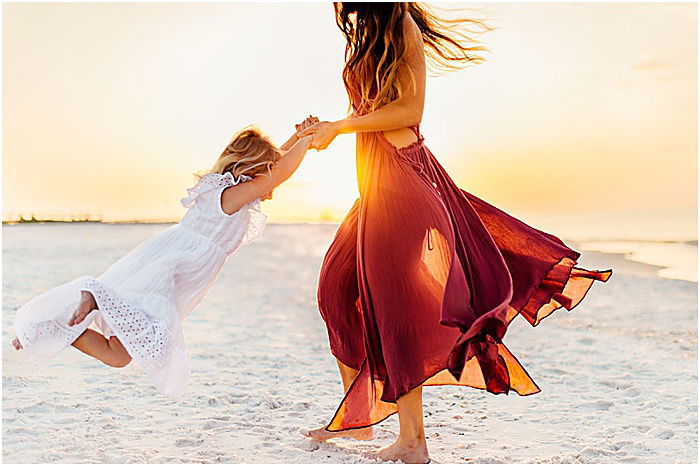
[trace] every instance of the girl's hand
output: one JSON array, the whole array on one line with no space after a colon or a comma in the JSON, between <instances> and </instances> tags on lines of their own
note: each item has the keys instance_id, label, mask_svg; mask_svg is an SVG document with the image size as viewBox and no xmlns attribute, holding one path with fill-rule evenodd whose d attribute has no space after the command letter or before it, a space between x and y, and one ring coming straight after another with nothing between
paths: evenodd
<instances>
[{"instance_id":1,"label":"girl's hand","mask_svg":"<svg viewBox=\"0 0 700 466\"><path fill-rule=\"evenodd\" d=\"M295 125L296 133L297 138L302 138L301 133L308 128L319 122L319 120L316 116L309 115L302 123L298 124Z\"/></svg>"},{"instance_id":2,"label":"girl's hand","mask_svg":"<svg viewBox=\"0 0 700 466\"><path fill-rule=\"evenodd\" d=\"M310 115L301 123L295 125L295 131L285 143L280 146L280 149L285 152L291 149L294 144L298 142L301 138L301 132L314 124L318 122L318 118Z\"/></svg>"},{"instance_id":3,"label":"girl's hand","mask_svg":"<svg viewBox=\"0 0 700 466\"><path fill-rule=\"evenodd\" d=\"M340 132L339 126L337 122L331 122L325 121L317 123L301 132L300 137L303 137L308 135L312 135L311 147L320 150L325 150Z\"/></svg>"},{"instance_id":4,"label":"girl's hand","mask_svg":"<svg viewBox=\"0 0 700 466\"><path fill-rule=\"evenodd\" d=\"M261 201L270 200L273 198L273 192L275 191L269 191L269 192L263 195L260 199Z\"/></svg>"}]
</instances>

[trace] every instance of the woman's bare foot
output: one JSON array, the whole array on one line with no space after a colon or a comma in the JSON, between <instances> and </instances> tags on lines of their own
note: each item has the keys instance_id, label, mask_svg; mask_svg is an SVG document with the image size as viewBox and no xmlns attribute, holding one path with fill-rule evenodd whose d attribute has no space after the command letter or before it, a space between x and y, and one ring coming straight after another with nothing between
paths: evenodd
<instances>
[{"instance_id":1,"label":"woman's bare foot","mask_svg":"<svg viewBox=\"0 0 700 466\"><path fill-rule=\"evenodd\" d=\"M68 323L69 326L79 325L91 311L97 309L98 307L93 295L90 292L82 290L81 293L81 299L80 304L78 308L73 314Z\"/></svg>"},{"instance_id":2,"label":"woman's bare foot","mask_svg":"<svg viewBox=\"0 0 700 466\"><path fill-rule=\"evenodd\" d=\"M371 440L373 437L373 428L369 427L333 432L329 431L322 427L314 430L303 430L302 434L317 442L323 442L332 438L341 437L345 437L360 440Z\"/></svg>"},{"instance_id":3,"label":"woman's bare foot","mask_svg":"<svg viewBox=\"0 0 700 466\"><path fill-rule=\"evenodd\" d=\"M23 348L18 338L16 337L12 340L12 344L15 349L15 350L19 350L23 349Z\"/></svg>"},{"instance_id":4,"label":"woman's bare foot","mask_svg":"<svg viewBox=\"0 0 700 466\"><path fill-rule=\"evenodd\" d=\"M377 456L384 461L400 461L407 464L424 464L430 462L426 439L406 441L398 438L394 443L378 451Z\"/></svg>"}]
</instances>

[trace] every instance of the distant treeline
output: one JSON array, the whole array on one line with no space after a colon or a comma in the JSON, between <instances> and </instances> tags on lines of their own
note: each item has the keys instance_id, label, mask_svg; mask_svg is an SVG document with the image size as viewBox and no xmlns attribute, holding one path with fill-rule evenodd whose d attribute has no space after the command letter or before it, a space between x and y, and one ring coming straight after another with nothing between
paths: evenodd
<instances>
[{"instance_id":1,"label":"distant treeline","mask_svg":"<svg viewBox=\"0 0 700 466\"><path fill-rule=\"evenodd\" d=\"M101 216L87 214L83 215L70 215L46 217L42 216L37 216L31 213L28 217L22 214L15 216L10 216L2 221L3 224L28 223L64 222L95 222L97 223L102 222Z\"/></svg>"}]
</instances>

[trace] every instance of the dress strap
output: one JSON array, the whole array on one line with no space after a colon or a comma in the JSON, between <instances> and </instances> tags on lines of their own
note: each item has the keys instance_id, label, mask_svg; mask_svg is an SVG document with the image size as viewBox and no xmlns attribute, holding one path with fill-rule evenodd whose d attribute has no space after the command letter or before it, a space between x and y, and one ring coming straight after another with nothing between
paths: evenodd
<instances>
[{"instance_id":1,"label":"dress strap","mask_svg":"<svg viewBox=\"0 0 700 466\"><path fill-rule=\"evenodd\" d=\"M419 123L409 127L415 134L418 139L420 139L421 138L419 126L421 125Z\"/></svg>"}]
</instances>

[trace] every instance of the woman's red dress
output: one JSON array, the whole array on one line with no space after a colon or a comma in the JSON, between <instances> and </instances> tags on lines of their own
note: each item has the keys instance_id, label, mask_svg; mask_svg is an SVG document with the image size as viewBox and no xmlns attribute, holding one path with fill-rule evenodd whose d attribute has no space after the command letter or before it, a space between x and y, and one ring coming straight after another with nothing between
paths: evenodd
<instances>
[{"instance_id":1,"label":"woman's red dress","mask_svg":"<svg viewBox=\"0 0 700 466\"><path fill-rule=\"evenodd\" d=\"M403 148L396 148L379 132L357 133L357 174L360 196L339 228L322 264L317 295L320 312L327 326L331 351L343 364L360 371L326 430L335 431L374 425L397 411L396 400L418 385L465 385L507 395L511 389L523 396L541 391L502 340L513 317L521 314L533 327L558 308L573 309L583 298L595 280L606 282L613 271L590 271L575 266L580 254L566 246L560 239L524 223L458 187L428 149L416 126L417 141ZM357 105L357 94L349 90L356 114L362 114Z\"/></svg>"}]
</instances>

